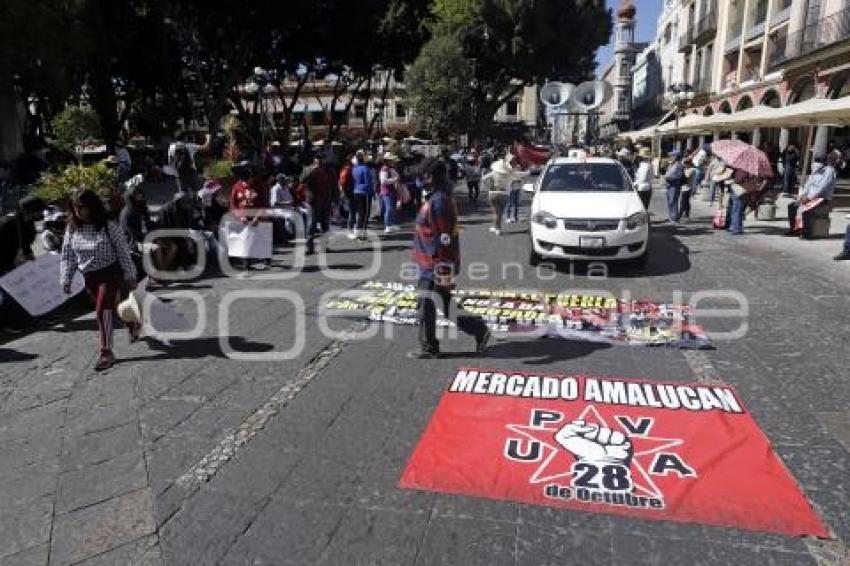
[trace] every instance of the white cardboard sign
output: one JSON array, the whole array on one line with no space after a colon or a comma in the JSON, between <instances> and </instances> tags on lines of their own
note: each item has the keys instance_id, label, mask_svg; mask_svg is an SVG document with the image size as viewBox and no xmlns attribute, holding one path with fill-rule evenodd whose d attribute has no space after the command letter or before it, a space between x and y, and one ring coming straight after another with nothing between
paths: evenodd
<instances>
[{"instance_id":1,"label":"white cardboard sign","mask_svg":"<svg viewBox=\"0 0 850 566\"><path fill-rule=\"evenodd\" d=\"M84 289L84 283L82 275L78 272L74 274L71 286L71 294L65 295L59 282L60 256L55 253L48 253L37 258L33 261L27 261L12 271L0 278L0 286L32 316L40 316L49 312L60 306L69 298L76 295Z\"/></svg>"}]
</instances>

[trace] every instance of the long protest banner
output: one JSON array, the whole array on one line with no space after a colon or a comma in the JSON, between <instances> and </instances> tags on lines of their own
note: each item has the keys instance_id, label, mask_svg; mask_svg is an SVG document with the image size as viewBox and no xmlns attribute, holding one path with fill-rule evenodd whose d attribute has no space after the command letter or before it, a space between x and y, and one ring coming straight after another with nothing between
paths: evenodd
<instances>
[{"instance_id":1,"label":"long protest banner","mask_svg":"<svg viewBox=\"0 0 850 566\"><path fill-rule=\"evenodd\" d=\"M532 292L513 290L459 290L454 291L454 303L470 314L481 316L494 332L521 333L537 330L545 336L625 345L666 346L694 349L711 348L711 342L701 327L690 323L690 311L686 306L640 301L623 302L611 297L587 294ZM369 281L331 301L325 307L329 314L360 317L399 324L416 324L418 319L416 308L417 295L414 286L395 283ZM451 324L440 315L440 325Z\"/></svg>"},{"instance_id":2,"label":"long protest banner","mask_svg":"<svg viewBox=\"0 0 850 566\"><path fill-rule=\"evenodd\" d=\"M830 536L828 532L732 387L725 385L681 384L576 375L549 375L481 369L461 369L456 373L412 455L400 481L401 487L652 519L688 522L792 535Z\"/></svg>"}]
</instances>

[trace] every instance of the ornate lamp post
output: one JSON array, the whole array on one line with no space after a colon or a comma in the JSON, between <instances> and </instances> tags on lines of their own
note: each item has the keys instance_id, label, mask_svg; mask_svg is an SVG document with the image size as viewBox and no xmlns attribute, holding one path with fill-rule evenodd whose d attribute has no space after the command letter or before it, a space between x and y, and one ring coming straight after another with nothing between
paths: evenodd
<instances>
[{"instance_id":1,"label":"ornate lamp post","mask_svg":"<svg viewBox=\"0 0 850 566\"><path fill-rule=\"evenodd\" d=\"M694 88L689 84L683 83L671 84L665 96L668 103L674 108L675 116L674 140L678 145L679 112L684 108L694 99L695 95Z\"/></svg>"},{"instance_id":2,"label":"ornate lamp post","mask_svg":"<svg viewBox=\"0 0 850 566\"><path fill-rule=\"evenodd\" d=\"M249 78L248 82L245 86L245 90L247 94L258 97L257 102L259 106L260 116L260 121L261 151L265 151L265 96L274 92L274 87L273 80L269 72L260 67L255 67L253 75Z\"/></svg>"}]
</instances>

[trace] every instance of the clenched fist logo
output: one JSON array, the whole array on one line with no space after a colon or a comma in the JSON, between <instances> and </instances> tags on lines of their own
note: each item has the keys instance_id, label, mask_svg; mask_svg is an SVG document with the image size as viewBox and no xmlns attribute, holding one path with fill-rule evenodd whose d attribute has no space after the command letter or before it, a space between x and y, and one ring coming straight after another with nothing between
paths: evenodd
<instances>
[{"instance_id":1,"label":"clenched fist logo","mask_svg":"<svg viewBox=\"0 0 850 566\"><path fill-rule=\"evenodd\" d=\"M632 444L623 433L580 420L575 420L563 427L555 434L555 440L565 449L574 455L578 461L594 463L600 465L608 464L615 465L629 466L632 454Z\"/></svg>"}]
</instances>

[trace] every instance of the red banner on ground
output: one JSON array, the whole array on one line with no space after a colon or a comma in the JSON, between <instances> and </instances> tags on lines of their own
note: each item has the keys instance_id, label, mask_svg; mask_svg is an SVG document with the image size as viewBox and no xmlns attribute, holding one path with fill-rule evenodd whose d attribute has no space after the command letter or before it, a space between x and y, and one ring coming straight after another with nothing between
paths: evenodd
<instances>
[{"instance_id":1,"label":"red banner on ground","mask_svg":"<svg viewBox=\"0 0 850 566\"><path fill-rule=\"evenodd\" d=\"M730 385L678 384L582 376L511 373L498 370L460 369L437 408L405 470L399 487L443 492L652 519L690 522L791 535L829 536L827 530Z\"/></svg>"}]
</instances>

